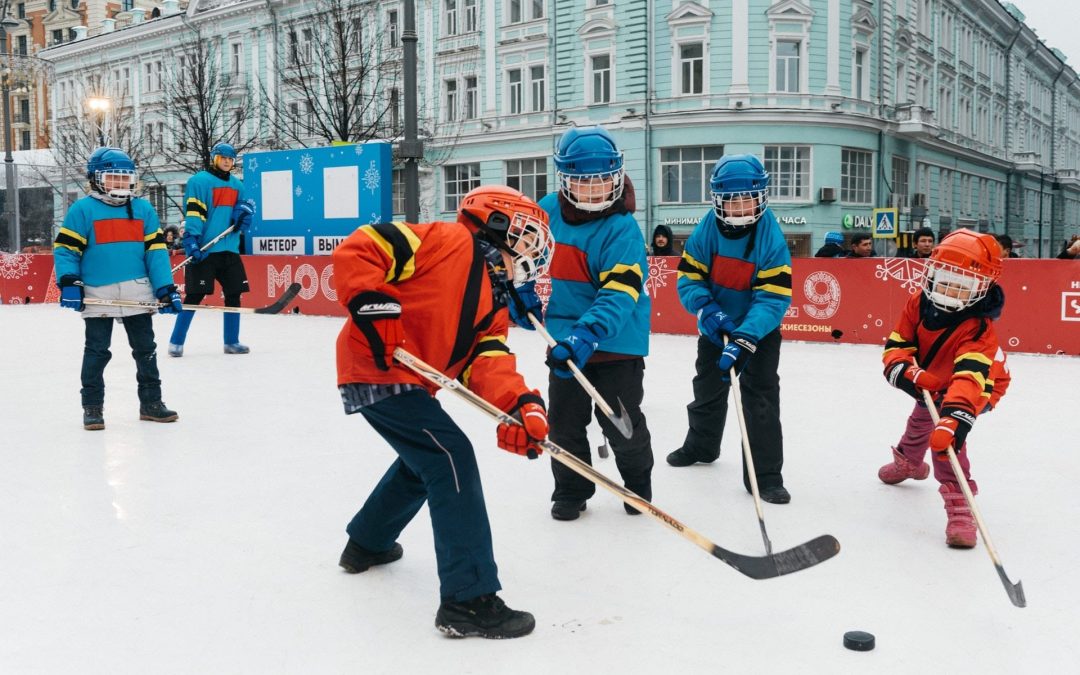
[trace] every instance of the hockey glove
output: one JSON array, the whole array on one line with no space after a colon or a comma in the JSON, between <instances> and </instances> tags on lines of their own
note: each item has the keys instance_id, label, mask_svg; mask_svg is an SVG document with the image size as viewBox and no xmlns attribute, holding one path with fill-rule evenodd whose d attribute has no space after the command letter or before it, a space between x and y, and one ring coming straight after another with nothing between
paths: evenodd
<instances>
[{"instance_id":1,"label":"hockey glove","mask_svg":"<svg viewBox=\"0 0 1080 675\"><path fill-rule=\"evenodd\" d=\"M535 443L546 439L549 429L547 416L540 393L535 390L519 397L516 407L510 414L522 424L501 423L497 429L497 441L500 448L516 454L526 456L530 459L535 459L542 453L542 449Z\"/></svg>"},{"instance_id":2,"label":"hockey glove","mask_svg":"<svg viewBox=\"0 0 1080 675\"><path fill-rule=\"evenodd\" d=\"M208 254L204 251L200 250L200 247L194 236L187 234L186 233L182 240L183 247L187 255L191 258L194 263L199 263L206 259Z\"/></svg>"},{"instance_id":3,"label":"hockey glove","mask_svg":"<svg viewBox=\"0 0 1080 675\"><path fill-rule=\"evenodd\" d=\"M155 291L155 295L162 304L158 311L162 314L177 314L183 311L181 297L177 290L175 285L169 285L160 288Z\"/></svg>"},{"instance_id":4,"label":"hockey glove","mask_svg":"<svg viewBox=\"0 0 1080 675\"><path fill-rule=\"evenodd\" d=\"M710 302L698 311L698 329L701 335L705 336L714 344L718 346L724 346L723 336L732 334L736 330L737 326L722 309L718 303Z\"/></svg>"},{"instance_id":5,"label":"hockey glove","mask_svg":"<svg viewBox=\"0 0 1080 675\"><path fill-rule=\"evenodd\" d=\"M256 205L254 200L250 199L246 199L237 203L234 207L231 214L231 222L236 232L247 233L250 228L253 214L255 213Z\"/></svg>"},{"instance_id":6,"label":"hockey glove","mask_svg":"<svg viewBox=\"0 0 1080 675\"><path fill-rule=\"evenodd\" d=\"M63 275L59 281L59 285L61 289L61 295L60 306L70 308L80 312L84 310L84 285L81 279L74 275Z\"/></svg>"},{"instance_id":7,"label":"hockey glove","mask_svg":"<svg viewBox=\"0 0 1080 675\"><path fill-rule=\"evenodd\" d=\"M930 437L930 449L936 453L944 453L951 444L957 452L963 448L966 438L975 420L975 416L969 412L956 408L947 407L942 409L940 418Z\"/></svg>"},{"instance_id":8,"label":"hockey glove","mask_svg":"<svg viewBox=\"0 0 1080 675\"><path fill-rule=\"evenodd\" d=\"M752 340L744 336L733 336L729 343L725 346L717 363L718 368L722 371L721 382L731 383L731 369L734 368L736 376L741 374L751 356L756 352L757 344Z\"/></svg>"},{"instance_id":9,"label":"hockey glove","mask_svg":"<svg viewBox=\"0 0 1080 675\"><path fill-rule=\"evenodd\" d=\"M898 362L886 366L884 374L889 384L906 393L917 401L922 401L922 390L928 391L933 395L945 388L945 383L937 376L922 369L916 364L908 362Z\"/></svg>"},{"instance_id":10,"label":"hockey glove","mask_svg":"<svg viewBox=\"0 0 1080 675\"><path fill-rule=\"evenodd\" d=\"M401 319L401 304L395 297L378 291L364 291L352 298L348 304L351 319L364 336L371 350L373 359L377 368L384 371L390 370L393 360L393 351L404 342L404 334Z\"/></svg>"},{"instance_id":11,"label":"hockey glove","mask_svg":"<svg viewBox=\"0 0 1080 675\"><path fill-rule=\"evenodd\" d=\"M534 315L541 323L543 319L543 306L535 290L535 281L530 281L519 287L514 287L509 283L507 290L509 315L513 322L518 326L528 330L536 330L529 318L529 314Z\"/></svg>"},{"instance_id":12,"label":"hockey glove","mask_svg":"<svg viewBox=\"0 0 1080 675\"><path fill-rule=\"evenodd\" d=\"M573 362L579 369L583 368L598 346L600 338L590 327L578 325L574 327L566 338L557 342L555 346L550 349L546 362L556 376L565 379L573 378L573 373L569 369L568 362Z\"/></svg>"}]
</instances>

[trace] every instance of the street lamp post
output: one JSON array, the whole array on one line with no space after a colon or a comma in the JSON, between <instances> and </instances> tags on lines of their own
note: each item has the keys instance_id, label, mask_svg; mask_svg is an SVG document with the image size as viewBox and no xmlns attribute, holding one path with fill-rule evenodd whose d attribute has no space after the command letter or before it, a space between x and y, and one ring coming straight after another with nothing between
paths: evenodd
<instances>
[{"instance_id":1,"label":"street lamp post","mask_svg":"<svg viewBox=\"0 0 1080 675\"><path fill-rule=\"evenodd\" d=\"M95 114L98 130L99 145L103 147L106 146L105 123L107 113L111 106L111 100L107 97L96 96L87 99L87 105Z\"/></svg>"},{"instance_id":2,"label":"street lamp post","mask_svg":"<svg viewBox=\"0 0 1080 675\"><path fill-rule=\"evenodd\" d=\"M3 100L2 106L3 120L5 183L4 215L10 237L9 242L13 253L20 251L20 236L18 214L16 209L17 197L15 184L14 161L11 148L12 142L12 124L10 106L11 57L8 51L8 30L20 25L17 21L7 16L10 1L3 0L0 9L0 57L6 61L0 74L0 96Z\"/></svg>"}]
</instances>

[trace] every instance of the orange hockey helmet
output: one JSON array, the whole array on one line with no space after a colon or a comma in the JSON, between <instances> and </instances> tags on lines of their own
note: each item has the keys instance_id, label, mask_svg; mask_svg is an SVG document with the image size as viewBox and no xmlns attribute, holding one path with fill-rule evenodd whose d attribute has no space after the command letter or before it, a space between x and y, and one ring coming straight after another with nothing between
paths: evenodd
<instances>
[{"instance_id":1,"label":"orange hockey helmet","mask_svg":"<svg viewBox=\"0 0 1080 675\"><path fill-rule=\"evenodd\" d=\"M968 229L960 229L948 235L934 248L928 261L923 281L923 291L932 304L944 311L955 312L971 306L982 300L1003 271L1002 250L996 239L990 234L978 233Z\"/></svg>"},{"instance_id":2,"label":"orange hockey helmet","mask_svg":"<svg viewBox=\"0 0 1080 675\"><path fill-rule=\"evenodd\" d=\"M458 212L458 221L489 241L495 246L511 255L513 262L513 282L519 285L536 279L545 272L551 260L552 246L548 215L536 202L517 190L501 185L486 185L473 189L462 199Z\"/></svg>"}]
</instances>

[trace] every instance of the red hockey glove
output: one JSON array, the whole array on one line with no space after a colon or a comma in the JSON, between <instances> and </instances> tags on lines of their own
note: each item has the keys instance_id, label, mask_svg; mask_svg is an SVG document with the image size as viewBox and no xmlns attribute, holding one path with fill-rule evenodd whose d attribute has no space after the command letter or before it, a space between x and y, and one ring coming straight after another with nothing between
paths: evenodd
<instances>
[{"instance_id":1,"label":"red hockey glove","mask_svg":"<svg viewBox=\"0 0 1080 675\"><path fill-rule=\"evenodd\" d=\"M964 446L966 436L970 430L975 420L975 416L966 411L955 408L944 408L938 423L930 436L930 449L937 453L944 453L951 444L957 452Z\"/></svg>"},{"instance_id":2,"label":"red hockey glove","mask_svg":"<svg viewBox=\"0 0 1080 675\"><path fill-rule=\"evenodd\" d=\"M535 442L545 440L549 431L547 416L542 400L536 390L520 397L516 409L512 414L521 424L511 424L503 423L498 426L497 432L498 446L503 449L516 454L526 456L530 459L536 459L543 451Z\"/></svg>"},{"instance_id":3,"label":"red hockey glove","mask_svg":"<svg viewBox=\"0 0 1080 675\"><path fill-rule=\"evenodd\" d=\"M398 300L392 296L378 291L364 291L352 298L348 305L351 319L360 330L370 346L374 363L379 370L388 371L393 363L393 353L396 347L404 342L404 333L401 320L401 306Z\"/></svg>"},{"instance_id":4,"label":"red hockey glove","mask_svg":"<svg viewBox=\"0 0 1080 675\"><path fill-rule=\"evenodd\" d=\"M918 401L923 401L921 390L926 390L934 394L944 389L947 385L939 377L920 368L917 364L906 362L898 362L886 366L884 374L888 382L893 386L903 391Z\"/></svg>"}]
</instances>

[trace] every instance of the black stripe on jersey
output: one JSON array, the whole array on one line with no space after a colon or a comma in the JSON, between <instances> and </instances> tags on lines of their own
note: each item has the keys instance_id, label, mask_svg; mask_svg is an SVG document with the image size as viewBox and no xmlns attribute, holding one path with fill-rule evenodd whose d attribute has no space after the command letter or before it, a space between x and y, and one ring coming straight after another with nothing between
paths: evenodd
<instances>
[{"instance_id":1,"label":"black stripe on jersey","mask_svg":"<svg viewBox=\"0 0 1080 675\"><path fill-rule=\"evenodd\" d=\"M774 275L763 278L758 277L752 289L757 289L767 285L777 286L788 289L792 289L792 277L790 273L786 272L782 272Z\"/></svg>"},{"instance_id":2,"label":"black stripe on jersey","mask_svg":"<svg viewBox=\"0 0 1080 675\"><path fill-rule=\"evenodd\" d=\"M373 223L372 228L392 246L394 269L393 274L389 281L394 281L399 279L409 261L413 258L414 250L405 235L392 223Z\"/></svg>"},{"instance_id":3,"label":"black stripe on jersey","mask_svg":"<svg viewBox=\"0 0 1080 675\"><path fill-rule=\"evenodd\" d=\"M642 278L640 274L633 270L625 270L618 272L613 272L607 275L604 280L603 286L607 286L611 284L621 284L631 288L640 293L642 286Z\"/></svg>"},{"instance_id":4,"label":"black stripe on jersey","mask_svg":"<svg viewBox=\"0 0 1080 675\"><path fill-rule=\"evenodd\" d=\"M971 358L963 358L955 363L953 373L969 372L974 374L981 375L984 380L989 377L990 368L990 364Z\"/></svg>"},{"instance_id":5,"label":"black stripe on jersey","mask_svg":"<svg viewBox=\"0 0 1080 675\"><path fill-rule=\"evenodd\" d=\"M160 248L165 248L166 244L165 238L163 232L159 229L153 237L144 239L144 250L149 250L156 245Z\"/></svg>"},{"instance_id":6,"label":"black stripe on jersey","mask_svg":"<svg viewBox=\"0 0 1080 675\"><path fill-rule=\"evenodd\" d=\"M207 218L207 208L195 198L189 198L186 207L189 216L193 211L204 220Z\"/></svg>"},{"instance_id":7,"label":"black stripe on jersey","mask_svg":"<svg viewBox=\"0 0 1080 675\"><path fill-rule=\"evenodd\" d=\"M471 349L477 332L474 323L479 305L483 284L488 282L483 253L479 249L478 239L473 238L473 255L468 278L462 300L454 345L446 368L471 355ZM490 316L484 318L490 321Z\"/></svg>"},{"instance_id":8,"label":"black stripe on jersey","mask_svg":"<svg viewBox=\"0 0 1080 675\"><path fill-rule=\"evenodd\" d=\"M61 230L55 239L54 244L70 248L76 249L80 252L84 252L87 247L87 243L68 234Z\"/></svg>"},{"instance_id":9,"label":"black stripe on jersey","mask_svg":"<svg viewBox=\"0 0 1080 675\"><path fill-rule=\"evenodd\" d=\"M892 349L902 349L909 350L916 349L916 345L912 342L900 340L900 341L890 339L885 343L884 351L888 351Z\"/></svg>"},{"instance_id":10,"label":"black stripe on jersey","mask_svg":"<svg viewBox=\"0 0 1080 675\"><path fill-rule=\"evenodd\" d=\"M703 278L707 273L700 268L696 267L684 258L681 258L677 269L678 272L688 273Z\"/></svg>"}]
</instances>

